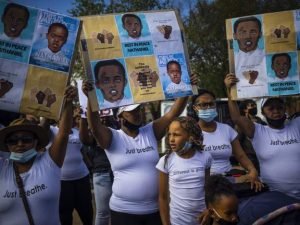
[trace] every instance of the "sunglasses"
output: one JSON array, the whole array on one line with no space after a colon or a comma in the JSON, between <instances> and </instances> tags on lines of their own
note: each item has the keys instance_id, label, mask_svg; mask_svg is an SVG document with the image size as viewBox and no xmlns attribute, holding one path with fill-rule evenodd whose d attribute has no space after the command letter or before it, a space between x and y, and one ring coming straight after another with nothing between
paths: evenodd
<instances>
[{"instance_id":1,"label":"sunglasses","mask_svg":"<svg viewBox=\"0 0 300 225\"><path fill-rule=\"evenodd\" d=\"M36 139L34 137L30 136L21 136L19 137L10 137L6 140L6 144L9 145L17 145L19 142L20 141L24 144L29 144L34 143L32 142Z\"/></svg>"}]
</instances>

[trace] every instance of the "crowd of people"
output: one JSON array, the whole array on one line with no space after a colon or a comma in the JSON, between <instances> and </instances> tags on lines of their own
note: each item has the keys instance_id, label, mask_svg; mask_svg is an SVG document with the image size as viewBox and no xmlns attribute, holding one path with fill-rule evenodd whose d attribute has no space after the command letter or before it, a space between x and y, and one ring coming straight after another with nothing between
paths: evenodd
<instances>
[{"instance_id":1,"label":"crowd of people","mask_svg":"<svg viewBox=\"0 0 300 225\"><path fill-rule=\"evenodd\" d=\"M23 116L8 123L12 118L1 118L2 127L0 131L0 224L14 225L21 224L71 225L73 221L73 210L75 209L84 225L157 225L236 224L243 225L250 224L277 210L285 213L281 215L281 221L288 221L292 224L299 224L300 184L299 150L300 144L300 120L296 111L286 119L286 102L281 98L268 98L262 102L262 113L264 120L257 116L257 104L252 100L243 101L239 106L232 98L230 89L239 81L234 74L227 74L224 81L228 94L228 106L230 115L235 127L216 121L218 114L216 98L212 91L202 89L190 99L188 108L189 116L180 117L188 102L188 97L176 99L170 111L148 124L144 124L141 104L123 106L115 110L115 116L101 117L98 112L92 112L88 92L94 88L93 84L87 81L83 82L82 90L88 98L87 111L74 107L72 103L77 94L76 88L70 86L66 88L64 105L61 118L55 125L46 119L41 120L31 115ZM165 135L167 140L167 152L160 158L158 143ZM92 186L95 194L95 219L93 222ZM232 157L238 163L238 167L232 166ZM237 189L244 186L243 194ZM195 76L190 78L195 83ZM234 174L234 169L240 173Z\"/></svg>"}]
</instances>

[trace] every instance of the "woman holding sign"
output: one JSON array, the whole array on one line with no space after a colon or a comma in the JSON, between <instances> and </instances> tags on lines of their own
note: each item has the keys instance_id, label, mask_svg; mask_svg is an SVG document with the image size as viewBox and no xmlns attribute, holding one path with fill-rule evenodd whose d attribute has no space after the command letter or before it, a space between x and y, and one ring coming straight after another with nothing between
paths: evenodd
<instances>
[{"instance_id":1,"label":"woman holding sign","mask_svg":"<svg viewBox=\"0 0 300 225\"><path fill-rule=\"evenodd\" d=\"M175 117L179 116L184 109L187 102L187 98L178 98L175 102L170 111L160 118L144 126L142 124L141 105L138 104L120 107L117 114L121 122L121 129L117 130L109 128L101 124L99 116L97 112L91 112L91 108L89 103L88 110L88 121L95 138L100 146L104 149L111 164L112 170L114 174L113 191L110 201L111 217L111 225L157 225L162 224L158 210L158 172L155 167L159 159L157 143L164 135L167 127ZM83 82L83 92L86 94L94 88L91 83Z\"/></svg>"},{"instance_id":2,"label":"woman holding sign","mask_svg":"<svg viewBox=\"0 0 300 225\"><path fill-rule=\"evenodd\" d=\"M300 153L300 118L295 119L286 124L285 105L284 101L280 98L268 98L262 105L262 113L266 118L268 125L264 126L260 124L254 123L246 117L240 115L236 103L231 100L231 87L239 81L234 74L228 74L224 81L227 88L229 108L231 117L234 123L236 123L245 135L251 140L260 164L261 177L263 181L268 184L271 190L279 191L285 193L290 196L300 199L300 169L299 165Z\"/></svg>"},{"instance_id":3,"label":"woman holding sign","mask_svg":"<svg viewBox=\"0 0 300 225\"><path fill-rule=\"evenodd\" d=\"M7 127L0 130L0 149L11 153L8 159L0 158L0 224L11 225L17 225L21 224L28 225L38 224L56 225L60 225L59 214L59 203L61 170L64 160L68 138L72 125L72 101L76 95L76 89L72 87L67 87L65 94L65 103L60 122L61 128L48 151L42 153L38 151L49 143L48 132L36 124L24 118L15 120Z\"/></svg>"}]
</instances>

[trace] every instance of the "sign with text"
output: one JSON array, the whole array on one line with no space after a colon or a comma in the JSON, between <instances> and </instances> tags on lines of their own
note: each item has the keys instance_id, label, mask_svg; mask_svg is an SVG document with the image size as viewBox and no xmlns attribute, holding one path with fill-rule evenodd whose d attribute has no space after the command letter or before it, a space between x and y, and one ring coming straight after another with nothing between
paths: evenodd
<instances>
[{"instance_id":1,"label":"sign with text","mask_svg":"<svg viewBox=\"0 0 300 225\"><path fill-rule=\"evenodd\" d=\"M74 61L73 55L77 38L79 34L80 26L80 20L59 14L14 3L0 1L0 14L2 19L0 25L0 109L27 114L31 114L53 119L58 119L60 114L64 93L71 71L70 69Z\"/></svg>"},{"instance_id":2,"label":"sign with text","mask_svg":"<svg viewBox=\"0 0 300 225\"><path fill-rule=\"evenodd\" d=\"M285 11L230 19L226 20L226 26L230 68L230 72L234 72L239 80L233 94L238 98L246 98L268 96L293 95L299 94L299 65L300 59L299 55L300 47L300 10L294 10L292 11Z\"/></svg>"},{"instance_id":3,"label":"sign with text","mask_svg":"<svg viewBox=\"0 0 300 225\"><path fill-rule=\"evenodd\" d=\"M182 24L176 12L174 11L151 11L147 12L140 12L120 14L92 16L80 17L83 21L83 28L81 38L81 51L88 79L92 80L96 86L94 95L96 104L92 104L93 111L133 104L180 97L192 95L193 91L190 80L190 70L188 60L187 48L184 40Z\"/></svg>"}]
</instances>

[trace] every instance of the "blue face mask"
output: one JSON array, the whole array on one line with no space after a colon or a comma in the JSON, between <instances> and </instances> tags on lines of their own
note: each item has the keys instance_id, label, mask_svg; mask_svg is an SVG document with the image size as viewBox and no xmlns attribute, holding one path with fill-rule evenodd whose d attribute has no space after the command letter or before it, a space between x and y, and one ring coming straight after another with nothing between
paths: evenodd
<instances>
[{"instance_id":1,"label":"blue face mask","mask_svg":"<svg viewBox=\"0 0 300 225\"><path fill-rule=\"evenodd\" d=\"M27 162L37 155L37 152L35 148L33 148L29 150L22 153L11 152L10 157L10 159L16 162L22 163L26 163Z\"/></svg>"},{"instance_id":2,"label":"blue face mask","mask_svg":"<svg viewBox=\"0 0 300 225\"><path fill-rule=\"evenodd\" d=\"M214 120L214 119L218 114L216 110L216 108L208 108L210 109L200 110L202 109L198 110L198 115L199 119L204 120L206 122L210 122Z\"/></svg>"},{"instance_id":3,"label":"blue face mask","mask_svg":"<svg viewBox=\"0 0 300 225\"><path fill-rule=\"evenodd\" d=\"M191 149L192 145L192 143L188 141L187 141L183 147L183 148L176 152L178 155L182 155L186 153Z\"/></svg>"}]
</instances>

